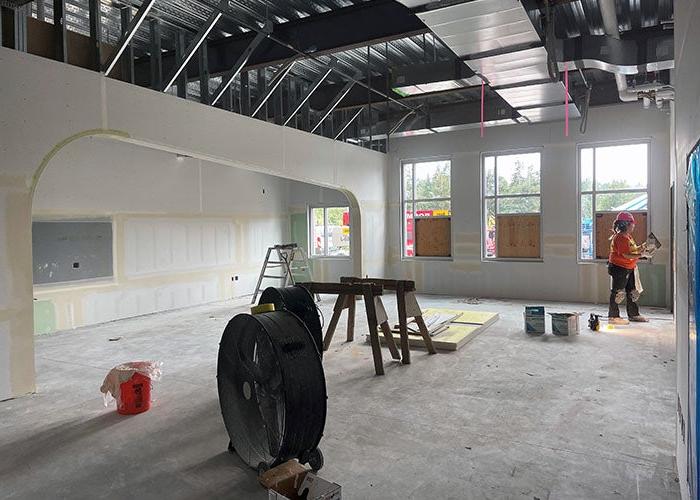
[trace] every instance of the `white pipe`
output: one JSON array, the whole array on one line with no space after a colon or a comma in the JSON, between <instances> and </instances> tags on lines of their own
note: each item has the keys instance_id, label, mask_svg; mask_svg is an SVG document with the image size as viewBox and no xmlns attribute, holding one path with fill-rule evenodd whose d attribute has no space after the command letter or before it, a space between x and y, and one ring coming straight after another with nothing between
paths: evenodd
<instances>
[{"instance_id":1,"label":"white pipe","mask_svg":"<svg viewBox=\"0 0 700 500\"><path fill-rule=\"evenodd\" d=\"M614 73L620 100L624 102L636 102L639 98L639 92L648 91L656 91L668 87L662 84L649 84L636 87L631 90L628 87L626 75L619 73ZM605 33L613 38L620 39L619 25L616 12L615 0L599 0L599 5Z\"/></svg>"}]
</instances>

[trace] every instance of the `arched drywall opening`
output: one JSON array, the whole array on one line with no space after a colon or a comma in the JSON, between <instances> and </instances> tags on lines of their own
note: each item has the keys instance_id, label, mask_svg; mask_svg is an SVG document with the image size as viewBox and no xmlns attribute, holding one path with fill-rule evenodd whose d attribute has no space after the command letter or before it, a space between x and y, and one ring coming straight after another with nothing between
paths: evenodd
<instances>
[{"instance_id":1,"label":"arched drywall opening","mask_svg":"<svg viewBox=\"0 0 700 500\"><path fill-rule=\"evenodd\" d=\"M309 222L309 207L350 207L352 232L350 258L313 259L314 280L334 280L343 275L361 274L361 205L351 193L212 162L186 155L108 137L86 134L64 144L44 163L33 187L34 267L42 281L34 287L35 332L41 333L72 328L202 303L238 297L252 292L267 246L291 241L291 191L299 191L296 200L304 205L301 217L305 224ZM60 228L60 241L74 240L90 243L88 255L71 245L66 255L57 255L56 228ZM53 251L44 253L38 235L48 237L40 240ZM300 242L305 249L310 240L306 235ZM38 257L49 253L54 260L46 261ZM96 267L107 272L88 274Z\"/></svg>"}]
</instances>

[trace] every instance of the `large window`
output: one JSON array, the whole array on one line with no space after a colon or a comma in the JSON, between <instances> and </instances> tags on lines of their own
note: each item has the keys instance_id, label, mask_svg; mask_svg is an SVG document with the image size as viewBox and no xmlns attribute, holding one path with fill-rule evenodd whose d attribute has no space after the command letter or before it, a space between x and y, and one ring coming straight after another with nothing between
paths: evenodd
<instances>
[{"instance_id":1,"label":"large window","mask_svg":"<svg viewBox=\"0 0 700 500\"><path fill-rule=\"evenodd\" d=\"M611 232L612 221L615 214L621 211L628 211L634 213L642 240L646 238L647 222L648 199L649 143L643 143L593 146L582 146L578 149L580 209L579 255L581 260L605 259L609 250L607 241Z\"/></svg>"},{"instance_id":2,"label":"large window","mask_svg":"<svg viewBox=\"0 0 700 500\"><path fill-rule=\"evenodd\" d=\"M312 257L350 257L350 224L349 207L312 207L309 209L310 245L310 253Z\"/></svg>"},{"instance_id":3,"label":"large window","mask_svg":"<svg viewBox=\"0 0 700 500\"><path fill-rule=\"evenodd\" d=\"M488 259L503 258L540 258L541 236L541 153L537 151L511 153L491 153L482 155L482 181L483 217L482 228L483 256Z\"/></svg>"},{"instance_id":4,"label":"large window","mask_svg":"<svg viewBox=\"0 0 700 500\"><path fill-rule=\"evenodd\" d=\"M406 162L402 163L402 207L403 211L402 234L403 257L428 256L438 256L449 257L450 253L451 181L451 160L446 160ZM431 220L424 225L425 244L422 256L420 248L416 253L416 221ZM433 243L427 243L428 236L432 236Z\"/></svg>"}]
</instances>

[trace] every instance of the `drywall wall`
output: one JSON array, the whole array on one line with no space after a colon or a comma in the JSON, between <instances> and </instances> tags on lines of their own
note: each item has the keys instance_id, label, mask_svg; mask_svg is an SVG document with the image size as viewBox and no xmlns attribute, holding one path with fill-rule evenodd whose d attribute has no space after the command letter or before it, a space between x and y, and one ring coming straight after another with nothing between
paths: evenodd
<instances>
[{"instance_id":1,"label":"drywall wall","mask_svg":"<svg viewBox=\"0 0 700 500\"><path fill-rule=\"evenodd\" d=\"M698 408L697 395L689 395L688 380L691 376L697 381L697 372L689 372L689 334L696 338L696 332L689 332L688 295L687 208L685 193L687 158L700 139L700 102L697 97L700 86L700 67L697 62L697 55L700 44L700 32L697 28L700 23L700 4L692 0L677 0L674 4L676 24L674 29L675 43L675 69L674 73L675 99L673 127L675 142L672 154L675 185L674 195L674 229L675 253L674 257L675 313L677 348L677 384L679 412L677 426L677 450L676 459L682 496L685 500L690 497L688 481L688 443L690 439L697 439L699 429L690 427L689 407Z\"/></svg>"},{"instance_id":2,"label":"drywall wall","mask_svg":"<svg viewBox=\"0 0 700 500\"><path fill-rule=\"evenodd\" d=\"M663 243L662 252L655 258L654 267L648 266L642 271L648 297L658 295L656 302L660 305L670 304L669 116L656 110L643 110L638 105L620 105L592 109L589 115L588 131L584 136L578 132L578 121L572 124L570 138L564 138L563 123L495 127L486 129L484 138L480 138L478 129L391 140L392 163L389 183L389 274L415 279L420 290L483 297L501 297L596 302L607 302L609 279L604 264L577 264L577 215L576 152L577 144L630 139L649 139L651 143L651 229ZM480 153L493 152L534 147L542 148L543 259L538 262L481 261L480 199ZM400 244L400 164L403 159L429 158L448 155L452 160L452 226L453 258L449 260L402 260ZM545 280L544 276L556 276L554 280Z\"/></svg>"},{"instance_id":3,"label":"drywall wall","mask_svg":"<svg viewBox=\"0 0 700 500\"><path fill-rule=\"evenodd\" d=\"M114 237L114 265L110 253L110 278L34 286L35 332L39 333L88 325L133 316L248 295L253 292L267 247L290 240L290 218L298 207L314 206L330 202L347 205L347 198L338 191L191 158L107 139L88 137L75 141L60 151L40 178L34 197L33 216L35 220L111 220ZM313 259L315 279L334 279L353 271L350 259ZM278 281L266 280L263 285L279 285ZM307 234L307 217L303 234Z\"/></svg>"},{"instance_id":4,"label":"drywall wall","mask_svg":"<svg viewBox=\"0 0 700 500\"><path fill-rule=\"evenodd\" d=\"M0 345L10 345L2 354L0 373L0 400L34 391L31 237L31 203L33 190L42 172L66 145L82 137L103 136L172 153L180 153L224 166L244 169L343 190L349 198L356 230L354 240L354 272L359 273L383 274L385 262L386 177L388 161L386 155L183 100L176 97L113 80L96 73L5 48L0 48L0 85L3 89L0 99L0 208L0 294Z\"/></svg>"}]
</instances>

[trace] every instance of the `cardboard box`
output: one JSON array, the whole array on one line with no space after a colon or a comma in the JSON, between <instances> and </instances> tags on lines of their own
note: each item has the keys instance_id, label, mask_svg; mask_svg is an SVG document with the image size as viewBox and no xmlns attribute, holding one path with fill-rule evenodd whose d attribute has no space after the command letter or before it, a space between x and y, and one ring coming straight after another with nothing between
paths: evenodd
<instances>
[{"instance_id":1,"label":"cardboard box","mask_svg":"<svg viewBox=\"0 0 700 500\"><path fill-rule=\"evenodd\" d=\"M341 487L318 476L295 460L290 460L264 473L259 477L259 481L268 491L268 500L299 500L303 498L309 500L341 500Z\"/></svg>"}]
</instances>

